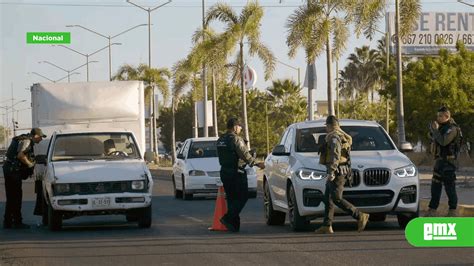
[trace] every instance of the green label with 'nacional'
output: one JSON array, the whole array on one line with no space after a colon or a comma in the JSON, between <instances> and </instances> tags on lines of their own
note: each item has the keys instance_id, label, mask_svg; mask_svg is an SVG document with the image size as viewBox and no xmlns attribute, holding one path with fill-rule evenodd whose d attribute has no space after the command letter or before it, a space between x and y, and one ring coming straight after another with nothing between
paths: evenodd
<instances>
[{"instance_id":1,"label":"green label with 'nacional'","mask_svg":"<svg viewBox=\"0 0 474 266\"><path fill-rule=\"evenodd\" d=\"M416 247L474 247L474 217L425 217L413 219L407 226L405 232L406 240L412 245Z\"/></svg>"},{"instance_id":2,"label":"green label with 'nacional'","mask_svg":"<svg viewBox=\"0 0 474 266\"><path fill-rule=\"evenodd\" d=\"M71 40L71 36L70 32L27 32L26 35L26 40L28 44L70 44Z\"/></svg>"}]
</instances>

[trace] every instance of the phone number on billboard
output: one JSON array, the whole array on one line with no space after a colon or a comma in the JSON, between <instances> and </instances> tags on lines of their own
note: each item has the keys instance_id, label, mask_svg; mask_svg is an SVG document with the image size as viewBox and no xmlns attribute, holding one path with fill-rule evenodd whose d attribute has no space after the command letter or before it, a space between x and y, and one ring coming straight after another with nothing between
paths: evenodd
<instances>
[{"instance_id":1,"label":"phone number on billboard","mask_svg":"<svg viewBox=\"0 0 474 266\"><path fill-rule=\"evenodd\" d=\"M439 34L411 34L401 39L404 45L426 45L447 44L451 44L453 45L457 43L457 41L462 41L466 45L470 45L474 44L474 34L467 34L469 33L463 34L441 33ZM396 40L392 37L392 43Z\"/></svg>"}]
</instances>

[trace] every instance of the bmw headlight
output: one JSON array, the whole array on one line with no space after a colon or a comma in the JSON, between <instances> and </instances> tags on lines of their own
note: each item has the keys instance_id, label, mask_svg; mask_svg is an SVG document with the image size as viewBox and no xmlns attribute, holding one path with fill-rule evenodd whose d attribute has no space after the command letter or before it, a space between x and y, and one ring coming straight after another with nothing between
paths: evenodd
<instances>
[{"instance_id":1,"label":"bmw headlight","mask_svg":"<svg viewBox=\"0 0 474 266\"><path fill-rule=\"evenodd\" d=\"M145 181L141 180L135 180L137 181L132 181L131 186L132 189L135 190L143 190L145 187Z\"/></svg>"},{"instance_id":2,"label":"bmw headlight","mask_svg":"<svg viewBox=\"0 0 474 266\"><path fill-rule=\"evenodd\" d=\"M199 170L191 170L190 172L189 170L189 175L192 176L204 176L207 174L203 171Z\"/></svg>"},{"instance_id":3,"label":"bmw headlight","mask_svg":"<svg viewBox=\"0 0 474 266\"><path fill-rule=\"evenodd\" d=\"M299 169L296 173L296 174L300 179L305 180L320 180L326 177L326 173L321 171L310 169Z\"/></svg>"},{"instance_id":4,"label":"bmw headlight","mask_svg":"<svg viewBox=\"0 0 474 266\"><path fill-rule=\"evenodd\" d=\"M54 187L55 194L62 194L69 193L70 189L70 185L68 184L55 184Z\"/></svg>"},{"instance_id":5,"label":"bmw headlight","mask_svg":"<svg viewBox=\"0 0 474 266\"><path fill-rule=\"evenodd\" d=\"M416 174L416 167L413 165L407 165L409 166L402 167L394 170L394 174L398 177L402 177L400 178L407 177L414 177Z\"/></svg>"}]
</instances>

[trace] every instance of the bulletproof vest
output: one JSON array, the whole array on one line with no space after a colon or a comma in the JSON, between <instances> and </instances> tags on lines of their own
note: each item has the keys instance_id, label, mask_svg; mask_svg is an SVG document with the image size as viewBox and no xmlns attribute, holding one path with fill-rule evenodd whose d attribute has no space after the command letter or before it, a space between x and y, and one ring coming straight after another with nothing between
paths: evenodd
<instances>
[{"instance_id":1,"label":"bulletproof vest","mask_svg":"<svg viewBox=\"0 0 474 266\"><path fill-rule=\"evenodd\" d=\"M29 160L32 161L34 157L33 141L30 135L26 134L22 134L24 135L17 136L13 138L11 143L7 151L6 156L9 162L14 163L19 163L17 156L18 154L18 149L20 141L25 140L30 140L30 144L25 153Z\"/></svg>"},{"instance_id":2,"label":"bulletproof vest","mask_svg":"<svg viewBox=\"0 0 474 266\"><path fill-rule=\"evenodd\" d=\"M452 142L445 146L442 146L437 143L436 142L437 150L437 156L438 156L445 159L449 157L452 157L457 158L458 154L460 150L461 142L462 138L462 134L459 127L456 123L449 122L443 125L438 129L441 135L443 135L447 133L449 129L458 131L457 132L457 136Z\"/></svg>"},{"instance_id":3,"label":"bulletproof vest","mask_svg":"<svg viewBox=\"0 0 474 266\"><path fill-rule=\"evenodd\" d=\"M350 151L352 143L352 140L350 136L341 130L336 130L330 133L329 133L326 139L328 140L334 136L340 141L341 141L341 154L340 161L337 163L346 163L350 162ZM329 162L330 158L330 154L329 152L330 148L330 144L327 140L324 144L324 148L320 149L320 164L326 164Z\"/></svg>"},{"instance_id":4,"label":"bulletproof vest","mask_svg":"<svg viewBox=\"0 0 474 266\"><path fill-rule=\"evenodd\" d=\"M237 136L235 134L231 133L226 133L217 140L217 149L219 160L219 162L222 168L234 169L238 169L238 164L239 158L236 152L235 147L234 141Z\"/></svg>"}]
</instances>

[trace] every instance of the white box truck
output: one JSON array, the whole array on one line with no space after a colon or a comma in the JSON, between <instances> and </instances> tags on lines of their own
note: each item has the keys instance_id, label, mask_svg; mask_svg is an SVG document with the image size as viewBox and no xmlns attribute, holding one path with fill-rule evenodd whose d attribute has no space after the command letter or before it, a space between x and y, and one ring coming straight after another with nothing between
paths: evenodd
<instances>
[{"instance_id":1,"label":"white box truck","mask_svg":"<svg viewBox=\"0 0 474 266\"><path fill-rule=\"evenodd\" d=\"M41 128L49 138L54 131L60 130L83 129L97 128L101 129L105 128L126 129L133 132L140 146L140 152L145 153L145 114L144 87L142 81L116 81L112 82L87 82L65 83L42 83L34 84L31 88L32 110L32 126ZM43 141L36 149L36 154L45 154L48 141Z\"/></svg>"},{"instance_id":2,"label":"white box truck","mask_svg":"<svg viewBox=\"0 0 474 266\"><path fill-rule=\"evenodd\" d=\"M42 184L42 198L36 202L42 205L43 224L54 230L61 229L63 220L82 215L104 215L117 214L126 216L127 221L137 221L140 227L150 227L152 222L151 203L152 199L153 179L144 159L145 140L144 119L144 90L142 82L134 81L120 82L60 83L54 84L34 84L31 89L32 97L33 127L40 127L49 137L35 149L37 165L36 173L40 173Z\"/></svg>"}]
</instances>

